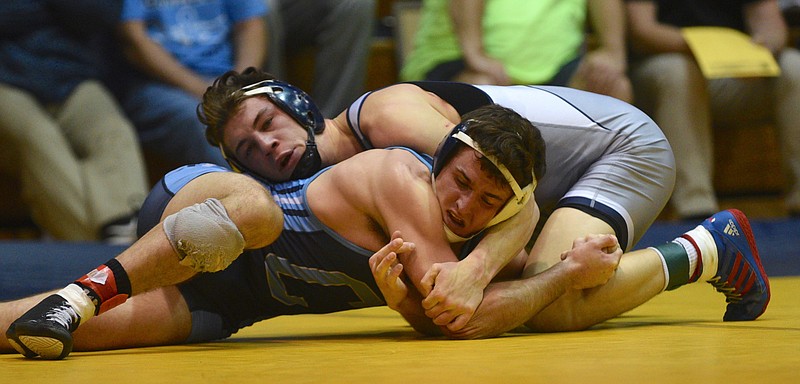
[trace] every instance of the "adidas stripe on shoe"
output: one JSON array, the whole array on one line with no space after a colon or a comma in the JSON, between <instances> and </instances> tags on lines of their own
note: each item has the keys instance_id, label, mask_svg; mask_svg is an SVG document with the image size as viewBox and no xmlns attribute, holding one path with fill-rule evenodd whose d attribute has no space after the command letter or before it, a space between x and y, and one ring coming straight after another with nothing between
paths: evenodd
<instances>
[{"instance_id":1,"label":"adidas stripe on shoe","mask_svg":"<svg viewBox=\"0 0 800 384\"><path fill-rule=\"evenodd\" d=\"M770 290L768 278L763 268L749 221L745 215L739 210L732 209L717 213L704 221L701 225L710 232L716 244L718 255L718 270L714 277L708 280L717 290L725 295L728 305L723 321L744 321L757 319L765 311L770 299Z\"/></svg>"}]
</instances>

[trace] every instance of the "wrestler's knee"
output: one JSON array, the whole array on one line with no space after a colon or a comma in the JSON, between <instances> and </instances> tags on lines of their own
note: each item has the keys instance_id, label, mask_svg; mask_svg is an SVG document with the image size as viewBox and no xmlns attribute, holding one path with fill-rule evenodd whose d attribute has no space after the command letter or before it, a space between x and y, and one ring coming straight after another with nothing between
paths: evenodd
<instances>
[{"instance_id":1,"label":"wrestler's knee","mask_svg":"<svg viewBox=\"0 0 800 384\"><path fill-rule=\"evenodd\" d=\"M277 239L283 228L283 213L280 207L276 204L268 190L256 180L240 174L228 173L225 180L218 181L227 184L225 192L218 197L245 240L245 249L260 248L270 244Z\"/></svg>"}]
</instances>

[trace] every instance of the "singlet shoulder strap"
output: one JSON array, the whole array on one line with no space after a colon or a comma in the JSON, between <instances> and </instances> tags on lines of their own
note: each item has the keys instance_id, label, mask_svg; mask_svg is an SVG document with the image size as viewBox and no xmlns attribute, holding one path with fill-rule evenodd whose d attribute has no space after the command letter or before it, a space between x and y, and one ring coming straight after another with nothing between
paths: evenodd
<instances>
[{"instance_id":1,"label":"singlet shoulder strap","mask_svg":"<svg viewBox=\"0 0 800 384\"><path fill-rule=\"evenodd\" d=\"M407 83L416 85L424 90L435 94L450 104L458 111L459 115L463 115L482 106L493 103L492 98L484 91L472 85L458 82L434 81L415 81Z\"/></svg>"}]
</instances>

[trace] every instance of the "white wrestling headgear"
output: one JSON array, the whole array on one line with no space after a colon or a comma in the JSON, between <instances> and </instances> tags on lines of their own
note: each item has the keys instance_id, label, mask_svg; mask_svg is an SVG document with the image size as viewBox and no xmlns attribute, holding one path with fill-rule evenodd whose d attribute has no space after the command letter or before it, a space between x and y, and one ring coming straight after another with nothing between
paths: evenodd
<instances>
[{"instance_id":1,"label":"white wrestling headgear","mask_svg":"<svg viewBox=\"0 0 800 384\"><path fill-rule=\"evenodd\" d=\"M508 183L514 194L484 228L488 228L512 217L518 213L530 200L537 185L537 180L532 173L532 182L522 189L516 180L506 167L494 156L484 153L477 144L466 132L470 119L455 126L440 144L434 156L433 167L431 175L433 188L435 194L435 176L439 174L450 156L455 154L459 143L464 143L492 162ZM450 243L468 241L472 236L465 238L455 234L445 223L444 229Z\"/></svg>"}]
</instances>

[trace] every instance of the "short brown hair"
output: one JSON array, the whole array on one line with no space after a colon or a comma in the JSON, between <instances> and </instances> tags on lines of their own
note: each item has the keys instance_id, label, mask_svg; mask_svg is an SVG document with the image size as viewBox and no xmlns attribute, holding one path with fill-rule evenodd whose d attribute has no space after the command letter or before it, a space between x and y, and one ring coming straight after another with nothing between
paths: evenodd
<instances>
[{"instance_id":1,"label":"short brown hair","mask_svg":"<svg viewBox=\"0 0 800 384\"><path fill-rule=\"evenodd\" d=\"M531 183L534 176L537 180L541 180L546 171L545 158L545 144L540 132L531 122L513 110L496 104L490 104L476 109L462 116L462 121L469 121L466 132L481 149L485 153L494 157L507 168L519 185L523 187Z\"/></svg>"},{"instance_id":2,"label":"short brown hair","mask_svg":"<svg viewBox=\"0 0 800 384\"><path fill-rule=\"evenodd\" d=\"M206 127L206 138L211 145L218 146L223 142L223 127L233 115L237 113L242 101L248 97L242 92L237 92L246 86L262 81L276 79L273 75L253 67L249 67L240 73L236 71L229 71L217 78L204 94L202 102L197 107L197 117Z\"/></svg>"}]
</instances>

